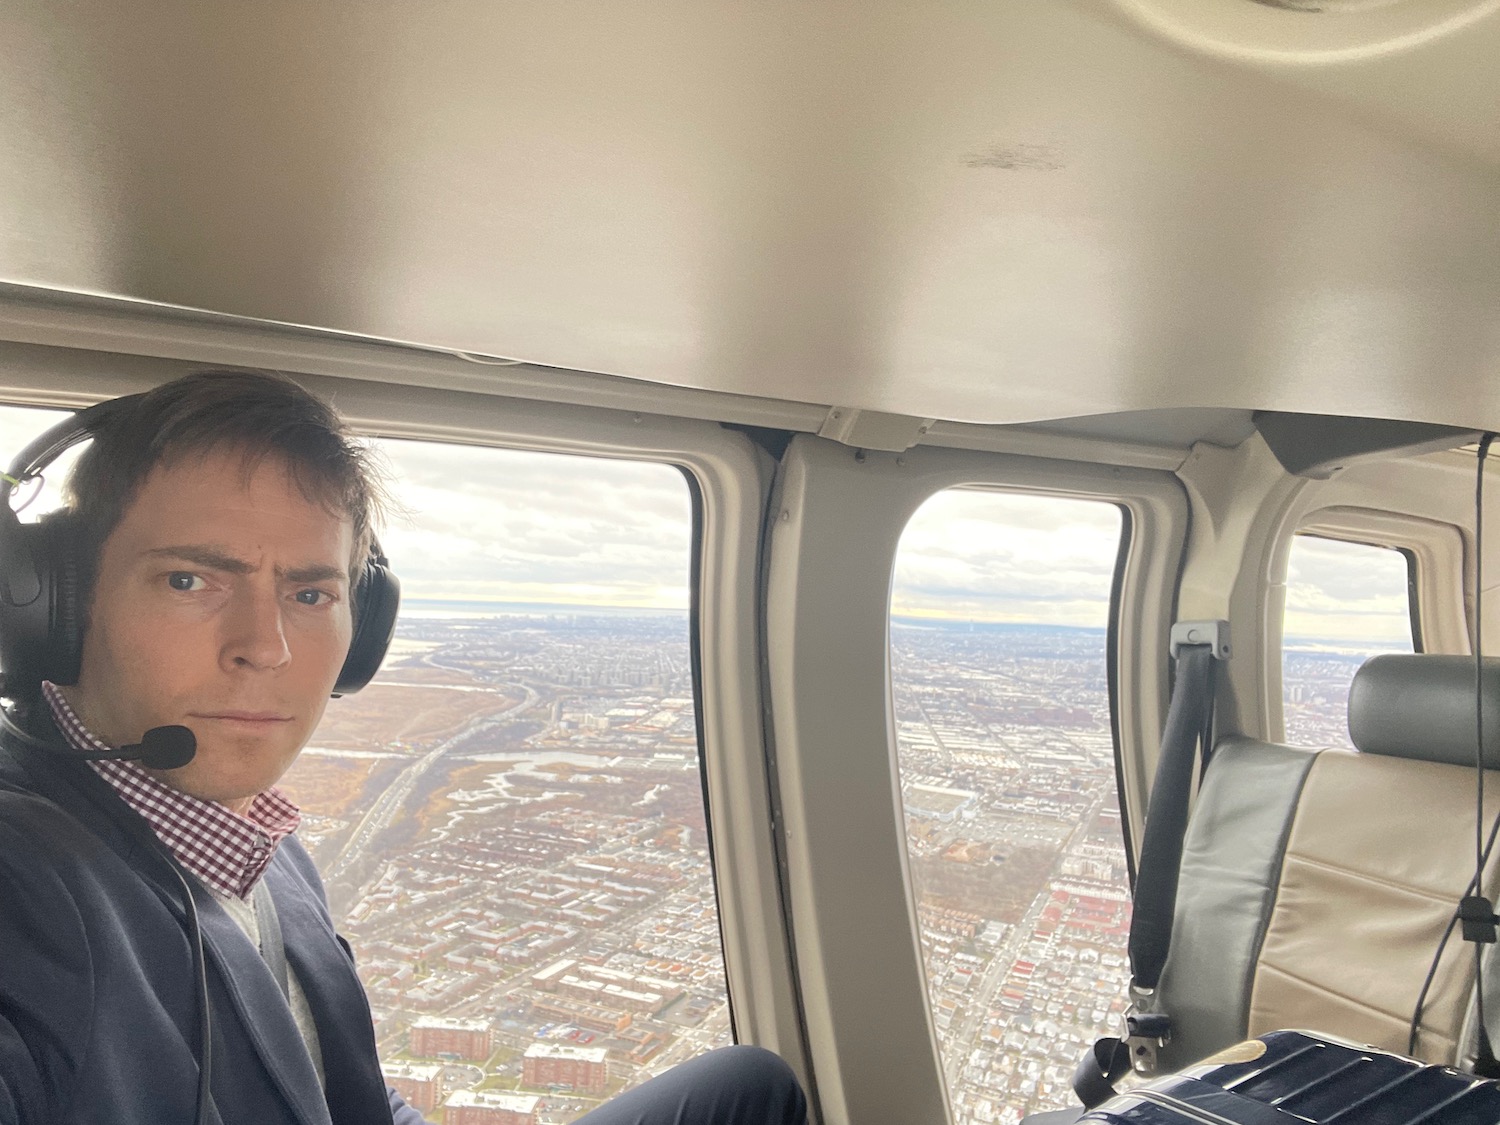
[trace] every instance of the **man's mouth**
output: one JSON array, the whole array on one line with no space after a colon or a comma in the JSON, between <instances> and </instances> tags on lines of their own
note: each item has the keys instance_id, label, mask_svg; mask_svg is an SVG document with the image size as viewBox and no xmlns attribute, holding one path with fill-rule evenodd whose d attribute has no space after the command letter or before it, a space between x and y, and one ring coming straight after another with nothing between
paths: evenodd
<instances>
[{"instance_id":1,"label":"man's mouth","mask_svg":"<svg viewBox=\"0 0 1500 1125\"><path fill-rule=\"evenodd\" d=\"M284 713L273 711L225 710L212 712L194 713L190 714L189 719L204 720L232 724L265 727L291 722L293 717Z\"/></svg>"}]
</instances>

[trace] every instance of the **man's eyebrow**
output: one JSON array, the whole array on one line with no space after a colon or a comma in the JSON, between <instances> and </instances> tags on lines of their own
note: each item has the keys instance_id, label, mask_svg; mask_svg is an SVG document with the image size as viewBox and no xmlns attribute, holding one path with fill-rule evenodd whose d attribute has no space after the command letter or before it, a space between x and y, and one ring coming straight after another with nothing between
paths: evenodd
<instances>
[{"instance_id":1,"label":"man's eyebrow","mask_svg":"<svg viewBox=\"0 0 1500 1125\"><path fill-rule=\"evenodd\" d=\"M172 545L147 550L144 554L149 557L181 560L196 565L237 574L251 574L256 569L252 564L213 547L200 545Z\"/></svg>"},{"instance_id":2,"label":"man's eyebrow","mask_svg":"<svg viewBox=\"0 0 1500 1125\"><path fill-rule=\"evenodd\" d=\"M257 569L253 564L211 546L201 545L173 545L150 549L145 552L146 556L184 561L190 564L239 575L252 574ZM329 564L311 564L284 570L278 569L278 576L295 584L315 583L348 578L348 570Z\"/></svg>"},{"instance_id":3,"label":"man's eyebrow","mask_svg":"<svg viewBox=\"0 0 1500 1125\"><path fill-rule=\"evenodd\" d=\"M312 564L307 566L294 568L280 572L281 577L294 584L308 584L338 580L348 581L349 572L345 569L325 564Z\"/></svg>"}]
</instances>

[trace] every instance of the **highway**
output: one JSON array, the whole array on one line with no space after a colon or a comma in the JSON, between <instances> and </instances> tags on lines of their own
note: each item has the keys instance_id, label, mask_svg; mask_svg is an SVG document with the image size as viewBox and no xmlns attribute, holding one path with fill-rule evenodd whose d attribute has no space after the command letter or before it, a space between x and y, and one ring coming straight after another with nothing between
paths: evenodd
<instances>
[{"instance_id":1,"label":"highway","mask_svg":"<svg viewBox=\"0 0 1500 1125\"><path fill-rule=\"evenodd\" d=\"M956 1090L962 1070L977 1042L995 996L1008 976L1013 964L1027 948L1042 914L1051 901L1050 888L1060 876L1063 862L1086 837L1103 802L1103 797L1096 797L1085 814L1076 823L1063 846L1057 852L1051 872L1023 918L1014 926L991 958L965 1004L962 1020L943 1037L942 1052L945 1074L950 1091ZM1101 1029L1101 1034L1115 1029Z\"/></svg>"},{"instance_id":2,"label":"highway","mask_svg":"<svg viewBox=\"0 0 1500 1125\"><path fill-rule=\"evenodd\" d=\"M423 776L442 757L477 734L514 719L534 707L539 699L538 693L527 685L505 685L522 688L526 696L511 707L476 722L443 742L407 767L386 790L376 798L336 857L325 869L323 881L330 886L342 880L352 865L361 858L367 848L394 820L403 808Z\"/></svg>"}]
</instances>

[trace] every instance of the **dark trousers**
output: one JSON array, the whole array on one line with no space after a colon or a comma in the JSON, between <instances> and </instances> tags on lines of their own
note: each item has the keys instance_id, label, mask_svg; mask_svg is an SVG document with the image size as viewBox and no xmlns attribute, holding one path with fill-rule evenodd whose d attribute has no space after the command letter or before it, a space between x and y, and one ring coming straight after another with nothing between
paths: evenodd
<instances>
[{"instance_id":1,"label":"dark trousers","mask_svg":"<svg viewBox=\"0 0 1500 1125\"><path fill-rule=\"evenodd\" d=\"M807 1101L792 1069L776 1054L761 1048L741 1044L712 1051L675 1067L641 1085L624 1092L578 1120L574 1125L806 1125Z\"/></svg>"}]
</instances>

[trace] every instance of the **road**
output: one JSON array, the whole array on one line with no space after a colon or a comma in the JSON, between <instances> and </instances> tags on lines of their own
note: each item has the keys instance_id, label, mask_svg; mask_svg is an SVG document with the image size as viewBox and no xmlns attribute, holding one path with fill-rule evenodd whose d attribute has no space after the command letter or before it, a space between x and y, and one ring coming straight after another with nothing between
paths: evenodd
<instances>
[{"instance_id":1,"label":"road","mask_svg":"<svg viewBox=\"0 0 1500 1125\"><path fill-rule=\"evenodd\" d=\"M965 1003L964 1016L961 1024L946 1034L942 1054L949 1091L957 1089L959 1076L973 1049L994 997L1007 977L1012 966L1029 943L1036 925L1051 899L1049 891L1055 879L1059 878L1062 863L1089 832L1104 799L1097 797L1073 829L1068 838L1057 853L1052 870L1026 914L1012 929L987 965L980 982L974 987Z\"/></svg>"},{"instance_id":2,"label":"road","mask_svg":"<svg viewBox=\"0 0 1500 1125\"><path fill-rule=\"evenodd\" d=\"M379 795L362 818L334 860L325 867L324 882L329 885L339 882L353 864L359 860L368 846L388 827L403 808L425 773L445 755L474 736L494 727L513 720L536 705L540 696L527 685L513 685L525 691L524 698L512 706L466 727L408 766L386 790Z\"/></svg>"}]
</instances>

